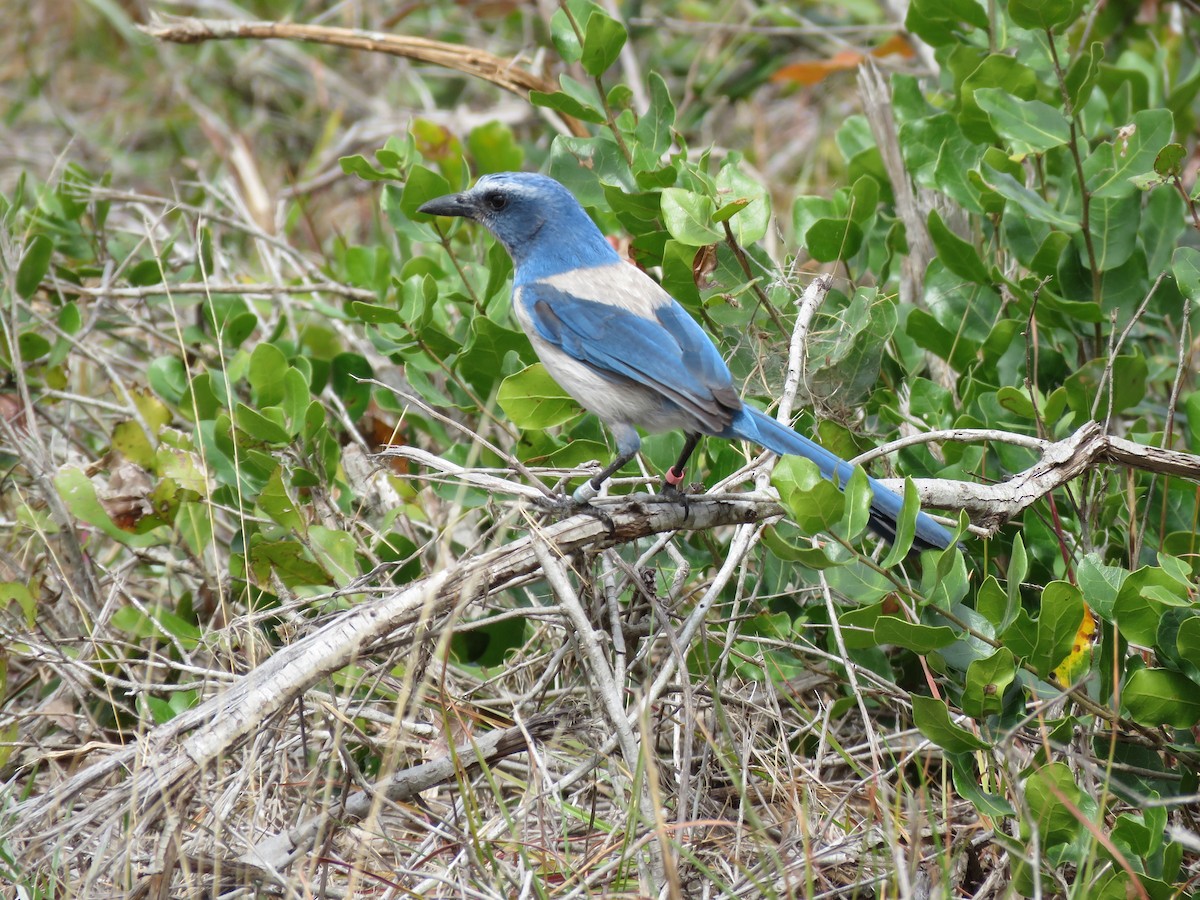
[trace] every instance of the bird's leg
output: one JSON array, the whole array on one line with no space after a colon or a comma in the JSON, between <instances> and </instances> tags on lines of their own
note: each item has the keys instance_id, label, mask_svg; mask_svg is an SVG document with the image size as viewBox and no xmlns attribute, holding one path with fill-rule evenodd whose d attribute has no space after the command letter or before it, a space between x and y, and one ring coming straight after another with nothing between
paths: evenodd
<instances>
[{"instance_id":1,"label":"bird's leg","mask_svg":"<svg viewBox=\"0 0 1200 900\"><path fill-rule=\"evenodd\" d=\"M581 485L573 492L572 497L575 502L582 505L586 505L597 496L605 481L632 459L636 455L638 448L634 446L633 450L623 451L607 466L598 474Z\"/></svg>"},{"instance_id":2,"label":"bird's leg","mask_svg":"<svg viewBox=\"0 0 1200 900\"><path fill-rule=\"evenodd\" d=\"M685 476L684 467L699 442L701 435L697 433L686 433L685 442L680 455L674 465L668 469L664 475L663 494L672 497L681 494L679 487L682 483Z\"/></svg>"}]
</instances>

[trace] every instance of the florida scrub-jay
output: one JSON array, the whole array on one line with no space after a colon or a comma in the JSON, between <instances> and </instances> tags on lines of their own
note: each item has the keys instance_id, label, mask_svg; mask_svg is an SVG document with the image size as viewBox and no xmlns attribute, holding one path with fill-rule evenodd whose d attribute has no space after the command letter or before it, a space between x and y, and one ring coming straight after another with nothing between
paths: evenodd
<instances>
[{"instance_id":1,"label":"florida scrub-jay","mask_svg":"<svg viewBox=\"0 0 1200 900\"><path fill-rule=\"evenodd\" d=\"M671 489L683 480L683 466L702 435L749 440L777 454L802 456L815 462L823 476L843 487L854 468L831 452L742 401L725 362L710 338L684 309L646 273L623 261L572 194L561 183L540 174L510 172L482 176L471 190L427 201L418 211L429 215L466 217L484 225L506 249L514 263L513 305L516 317L551 376L586 409L597 415L613 433L619 453L612 463L574 492L574 499L583 504L594 498L605 480L633 458L640 446L639 427L651 433L680 429L686 436L683 453L664 478ZM902 498L871 478L873 529L892 539ZM945 548L953 541L949 532L923 513L918 515L914 545L919 548Z\"/></svg>"}]
</instances>

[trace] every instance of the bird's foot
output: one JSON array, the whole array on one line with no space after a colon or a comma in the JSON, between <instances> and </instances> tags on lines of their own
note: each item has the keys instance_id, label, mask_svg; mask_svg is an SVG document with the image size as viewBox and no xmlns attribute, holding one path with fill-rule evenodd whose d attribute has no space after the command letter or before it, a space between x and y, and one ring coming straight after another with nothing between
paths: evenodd
<instances>
[{"instance_id":1,"label":"bird's foot","mask_svg":"<svg viewBox=\"0 0 1200 900\"><path fill-rule=\"evenodd\" d=\"M603 524L611 537L615 536L615 525L610 516L601 509L592 505L590 501L598 494L598 489L594 488L590 482L585 482L570 495L557 494L552 497L540 497L537 502L547 514L558 519L580 514L591 516Z\"/></svg>"},{"instance_id":2,"label":"bird's foot","mask_svg":"<svg viewBox=\"0 0 1200 900\"><path fill-rule=\"evenodd\" d=\"M663 484L659 496L662 502L682 503L685 510L685 520L690 511L688 497L694 485L683 485L685 474L683 469L673 466L664 473Z\"/></svg>"}]
</instances>

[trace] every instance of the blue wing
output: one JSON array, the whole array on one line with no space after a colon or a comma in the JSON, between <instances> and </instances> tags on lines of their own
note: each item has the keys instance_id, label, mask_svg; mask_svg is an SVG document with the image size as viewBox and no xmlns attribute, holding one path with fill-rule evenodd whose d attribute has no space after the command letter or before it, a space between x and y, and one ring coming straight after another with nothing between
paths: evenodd
<instances>
[{"instance_id":1,"label":"blue wing","mask_svg":"<svg viewBox=\"0 0 1200 900\"><path fill-rule=\"evenodd\" d=\"M715 434L724 430L742 405L725 363L710 339L688 314L664 293L663 302L649 306L650 318L622 306L583 298L541 281L522 285L517 300L529 317L539 337L606 377L628 381L648 389L697 418L697 430Z\"/></svg>"}]
</instances>

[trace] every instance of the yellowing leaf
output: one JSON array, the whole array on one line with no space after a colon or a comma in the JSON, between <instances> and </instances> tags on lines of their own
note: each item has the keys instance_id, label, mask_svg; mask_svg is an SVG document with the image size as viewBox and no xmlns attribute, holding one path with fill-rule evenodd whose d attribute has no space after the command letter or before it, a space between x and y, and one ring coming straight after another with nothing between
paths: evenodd
<instances>
[{"instance_id":1,"label":"yellowing leaf","mask_svg":"<svg viewBox=\"0 0 1200 900\"><path fill-rule=\"evenodd\" d=\"M1069 655L1054 670L1054 675L1062 685L1071 685L1089 670L1097 627L1095 617L1085 604L1084 614Z\"/></svg>"}]
</instances>

